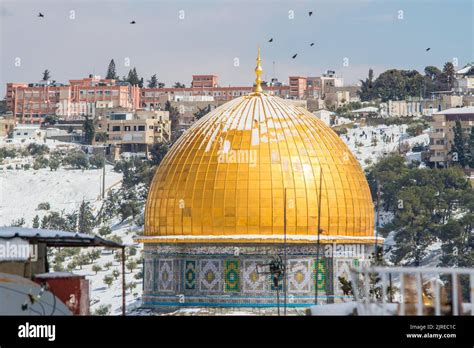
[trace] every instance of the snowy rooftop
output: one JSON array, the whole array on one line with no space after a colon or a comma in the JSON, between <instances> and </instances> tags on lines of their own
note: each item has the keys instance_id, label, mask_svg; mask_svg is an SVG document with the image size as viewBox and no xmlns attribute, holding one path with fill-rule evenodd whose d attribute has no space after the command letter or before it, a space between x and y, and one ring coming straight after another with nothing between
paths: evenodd
<instances>
[{"instance_id":1,"label":"snowy rooftop","mask_svg":"<svg viewBox=\"0 0 474 348\"><path fill-rule=\"evenodd\" d=\"M353 110L352 113L370 112L377 112L379 111L377 107L363 107L365 108L356 109L358 110Z\"/></svg>"},{"instance_id":2,"label":"snowy rooftop","mask_svg":"<svg viewBox=\"0 0 474 348\"><path fill-rule=\"evenodd\" d=\"M122 245L114 242L103 239L94 235L55 230L50 230L33 228L13 227L0 227L0 239L6 239L19 238L31 240L56 246L89 246L122 247Z\"/></svg>"},{"instance_id":3,"label":"snowy rooftop","mask_svg":"<svg viewBox=\"0 0 474 348\"><path fill-rule=\"evenodd\" d=\"M473 65L469 65L457 71L456 74L465 74L469 72L472 67L474 67Z\"/></svg>"},{"instance_id":4,"label":"snowy rooftop","mask_svg":"<svg viewBox=\"0 0 474 348\"><path fill-rule=\"evenodd\" d=\"M40 127L40 125L38 124L17 124L15 127L15 129L39 129Z\"/></svg>"},{"instance_id":5,"label":"snowy rooftop","mask_svg":"<svg viewBox=\"0 0 474 348\"><path fill-rule=\"evenodd\" d=\"M460 114L474 114L474 109L473 105L468 107L456 108L452 108L437 112L433 113L433 115L441 115Z\"/></svg>"}]
</instances>

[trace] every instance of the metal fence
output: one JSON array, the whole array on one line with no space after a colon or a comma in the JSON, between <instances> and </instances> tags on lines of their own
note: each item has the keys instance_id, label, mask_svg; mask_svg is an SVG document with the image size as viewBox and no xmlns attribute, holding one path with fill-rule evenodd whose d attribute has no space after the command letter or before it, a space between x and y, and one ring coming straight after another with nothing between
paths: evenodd
<instances>
[{"instance_id":1,"label":"metal fence","mask_svg":"<svg viewBox=\"0 0 474 348\"><path fill-rule=\"evenodd\" d=\"M357 304L358 315L452 315L456 316L466 314L474 315L474 268L460 268L456 269L446 268L421 268L399 267L370 267L366 268L353 268L350 273L353 293ZM464 280L464 287L468 289L469 302L463 302L460 278Z\"/></svg>"}]
</instances>

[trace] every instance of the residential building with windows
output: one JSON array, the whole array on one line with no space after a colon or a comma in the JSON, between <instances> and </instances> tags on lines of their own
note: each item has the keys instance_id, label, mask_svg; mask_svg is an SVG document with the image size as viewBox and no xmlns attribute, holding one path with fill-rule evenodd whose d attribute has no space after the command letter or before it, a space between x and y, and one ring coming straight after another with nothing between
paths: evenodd
<instances>
[{"instance_id":1,"label":"residential building with windows","mask_svg":"<svg viewBox=\"0 0 474 348\"><path fill-rule=\"evenodd\" d=\"M463 107L461 108L453 108L438 112L433 113L431 122L429 135L430 139L430 161L437 167L448 167L453 159L452 154L450 154L451 149L454 138L454 133L453 128L458 120L460 121L463 132L467 137L474 125L474 107Z\"/></svg>"},{"instance_id":2,"label":"residential building with windows","mask_svg":"<svg viewBox=\"0 0 474 348\"><path fill-rule=\"evenodd\" d=\"M117 154L124 152L142 152L147 154L152 146L156 143L170 142L171 136L171 124L168 111L156 111L138 110L135 112L125 112L113 113L108 116L97 121L96 132L104 132L108 134L107 144L117 148Z\"/></svg>"}]
</instances>

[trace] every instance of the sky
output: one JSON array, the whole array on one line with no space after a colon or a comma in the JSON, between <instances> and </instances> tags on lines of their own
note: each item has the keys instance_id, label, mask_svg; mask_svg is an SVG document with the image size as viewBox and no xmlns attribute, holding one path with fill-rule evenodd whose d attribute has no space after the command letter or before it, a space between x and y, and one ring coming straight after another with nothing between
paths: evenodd
<instances>
[{"instance_id":1,"label":"sky","mask_svg":"<svg viewBox=\"0 0 474 348\"><path fill-rule=\"evenodd\" d=\"M474 0L335 0L313 1L251 0L190 0L186 1L104 0L60 1L0 0L0 96L4 95L6 82L36 82L40 80L45 69L49 69L53 80L64 83L71 79L79 79L90 74L105 76L109 62L114 58L119 76L125 76L131 67L136 67L139 75L148 80L153 73L168 86L178 81L189 85L193 74L217 74L221 86L249 86L253 83L257 46L261 46L263 73L265 81L275 77L288 84L288 75L318 76L327 70L334 70L345 79L345 84L356 84L359 79L365 79L369 68L373 68L376 75L390 68L423 70L425 66L434 65L441 68L445 62L451 61L460 68L474 60ZM44 13L44 18L37 17L39 12ZM296 59L290 58L297 53Z\"/></svg>"}]
</instances>

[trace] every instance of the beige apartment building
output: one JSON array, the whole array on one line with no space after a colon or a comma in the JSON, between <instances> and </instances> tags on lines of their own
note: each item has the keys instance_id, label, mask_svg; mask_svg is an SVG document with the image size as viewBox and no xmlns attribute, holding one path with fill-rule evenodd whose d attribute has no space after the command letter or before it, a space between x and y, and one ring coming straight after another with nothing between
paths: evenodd
<instances>
[{"instance_id":1,"label":"beige apartment building","mask_svg":"<svg viewBox=\"0 0 474 348\"><path fill-rule=\"evenodd\" d=\"M106 132L108 136L107 144L115 148L114 153L114 157L123 152L140 152L144 153L148 156L149 151L152 146L157 143L169 142L171 139L171 124L168 111L159 111L137 110L135 113L131 112L125 112L113 113L108 116L97 121L96 132Z\"/></svg>"},{"instance_id":2,"label":"beige apartment building","mask_svg":"<svg viewBox=\"0 0 474 348\"><path fill-rule=\"evenodd\" d=\"M468 135L474 125L474 107L464 107L460 108L453 108L438 112L432 114L431 128L429 133L430 139L430 161L437 167L448 167L452 160L452 155L449 154L454 138L454 133L453 128L457 120L460 120L464 134Z\"/></svg>"}]
</instances>

